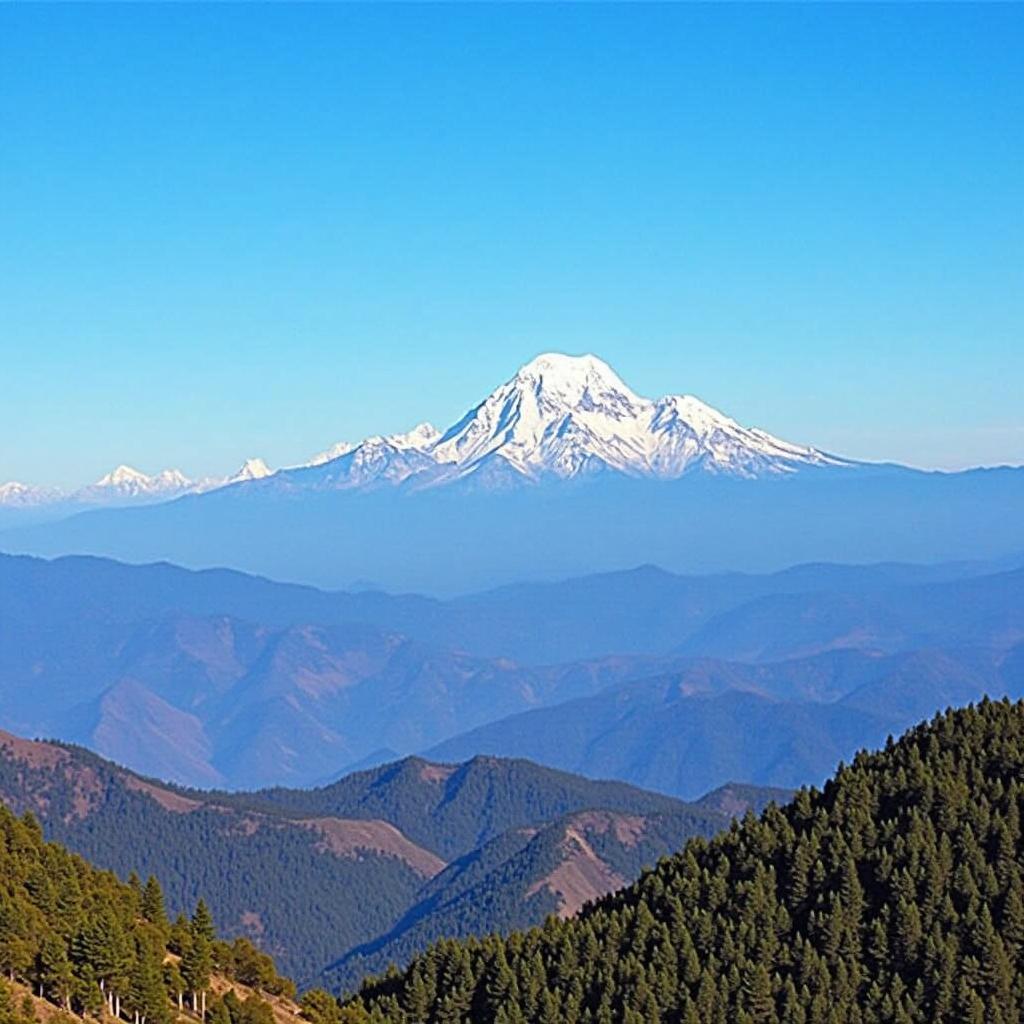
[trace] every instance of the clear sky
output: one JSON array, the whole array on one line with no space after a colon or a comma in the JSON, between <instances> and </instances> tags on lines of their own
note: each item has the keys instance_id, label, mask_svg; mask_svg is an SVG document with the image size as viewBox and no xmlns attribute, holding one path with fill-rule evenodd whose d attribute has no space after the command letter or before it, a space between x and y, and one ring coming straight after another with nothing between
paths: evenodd
<instances>
[{"instance_id":1,"label":"clear sky","mask_svg":"<svg viewBox=\"0 0 1024 1024\"><path fill-rule=\"evenodd\" d=\"M298 461L333 441L404 429L425 418L444 427L540 350L599 353L640 393L693 392L744 422L850 455L946 467L1024 459L1024 6L336 6L302 5L0 6L0 478L75 485L124 460L151 472L170 464L193 474L226 471L251 454L277 465Z\"/></svg>"}]
</instances>

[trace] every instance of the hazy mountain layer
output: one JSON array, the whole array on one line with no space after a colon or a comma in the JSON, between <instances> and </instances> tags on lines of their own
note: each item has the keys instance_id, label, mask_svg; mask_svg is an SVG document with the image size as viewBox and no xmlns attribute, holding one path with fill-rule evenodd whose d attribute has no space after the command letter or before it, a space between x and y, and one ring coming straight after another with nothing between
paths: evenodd
<instances>
[{"instance_id":1,"label":"hazy mountain layer","mask_svg":"<svg viewBox=\"0 0 1024 1024\"><path fill-rule=\"evenodd\" d=\"M1024 632L1024 571L972 577L979 567L805 566L772 576L677 577L651 568L548 585L523 585L449 602L374 594L329 594L224 572L192 573L169 566L130 567L93 559L40 560L0 557L0 669L6 690L0 725L20 733L76 741L147 774L197 786L309 784L336 777L346 766L415 752L472 732L458 748L460 760L482 751L528 755L588 774L616 775L690 796L736 777L788 785L826 773L839 755L894 721L881 698L863 705L831 743L832 728L812 723L837 711L821 708L871 681L877 655L944 646L949 662L921 660L879 682L893 705L930 715L951 692L973 697L991 687L1013 687L1020 659L1012 652ZM620 718L615 699L601 693L636 680L661 677L680 683L682 695L740 690L811 707L792 717L778 738L802 723L819 733L811 754L799 753L768 761L694 760L695 782L680 781L668 769L649 774L646 764L658 744L644 741L639 702L632 718L636 742L650 750L627 763L589 739L594 721L611 728ZM572 700L589 700L564 729L555 714L550 756L540 745L548 730L540 730L520 749L514 729L490 723ZM769 702L741 706L718 742L727 744L776 712ZM545 666L518 660L613 650L618 643L632 644L623 655L607 654ZM754 672L740 662L766 659L786 664ZM806 657L834 653L826 669ZM847 650L872 656L851 663ZM707 716L723 705L699 705Z\"/></svg>"},{"instance_id":2,"label":"hazy mountain layer","mask_svg":"<svg viewBox=\"0 0 1024 1024\"><path fill-rule=\"evenodd\" d=\"M40 554L92 553L140 561L168 560L196 567L224 565L334 588L365 580L389 589L454 594L518 580L553 579L650 563L681 571L769 571L805 561L930 561L987 558L1024 547L1024 469L929 473L897 466L854 463L741 425L691 395L639 397L600 359L547 354L526 365L444 432L424 423L410 432L337 443L303 465L269 474L255 462L215 488L183 487L194 492L164 504L83 513L58 522L5 530L0 541L5 549ZM158 485L125 469L123 485L146 496ZM21 485L9 487L10 502L26 503L26 492Z\"/></svg>"},{"instance_id":3,"label":"hazy mountain layer","mask_svg":"<svg viewBox=\"0 0 1024 1024\"><path fill-rule=\"evenodd\" d=\"M924 650L886 657L862 651L838 650L805 659L757 665L702 660L670 675L614 687L593 696L526 713L481 727L434 747L428 754L444 759L462 758L470 752L524 758L597 777L613 777L690 800L726 779L743 778L764 785L792 787L823 781L841 760L849 761L859 749L881 745L887 737L945 708L965 705L984 696L1024 696L1024 642L1006 651L970 649L959 652Z\"/></svg>"}]
</instances>

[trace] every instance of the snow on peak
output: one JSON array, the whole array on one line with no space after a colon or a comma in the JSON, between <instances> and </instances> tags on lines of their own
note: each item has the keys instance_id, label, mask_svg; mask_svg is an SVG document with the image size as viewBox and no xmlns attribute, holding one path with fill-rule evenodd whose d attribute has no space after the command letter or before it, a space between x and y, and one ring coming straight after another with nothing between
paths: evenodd
<instances>
[{"instance_id":1,"label":"snow on peak","mask_svg":"<svg viewBox=\"0 0 1024 1024\"><path fill-rule=\"evenodd\" d=\"M408 432L385 435L372 435L356 446L349 446L348 451L342 453L342 457L351 454L357 455L361 452L376 451L384 449L391 449L399 451L424 451L430 448L440 436L440 432L432 425L426 422L418 425Z\"/></svg>"},{"instance_id":2,"label":"snow on peak","mask_svg":"<svg viewBox=\"0 0 1024 1024\"><path fill-rule=\"evenodd\" d=\"M351 452L356 446L349 442L339 441L315 455L304 464L305 467L312 467L319 466L332 461L345 455Z\"/></svg>"},{"instance_id":3,"label":"snow on peak","mask_svg":"<svg viewBox=\"0 0 1024 1024\"><path fill-rule=\"evenodd\" d=\"M227 478L225 485L245 481L263 479L272 475L274 471L269 468L264 460L260 458L248 458L234 474Z\"/></svg>"},{"instance_id":4,"label":"snow on peak","mask_svg":"<svg viewBox=\"0 0 1024 1024\"><path fill-rule=\"evenodd\" d=\"M572 356L549 352L532 360L445 433L430 450L437 460L462 477L497 459L530 479L550 475L564 477L608 469L629 475L672 478L699 467L708 471L747 475L790 471L798 464L828 461L821 452L780 441L765 432L746 428L691 395L672 395L653 401L632 391L606 362L592 355Z\"/></svg>"},{"instance_id":5,"label":"snow on peak","mask_svg":"<svg viewBox=\"0 0 1024 1024\"><path fill-rule=\"evenodd\" d=\"M125 464L121 464L98 480L93 486L98 487L120 487L135 484L141 485L148 482L151 478L147 475Z\"/></svg>"},{"instance_id":6,"label":"snow on peak","mask_svg":"<svg viewBox=\"0 0 1024 1024\"><path fill-rule=\"evenodd\" d=\"M396 484L409 478L436 468L436 462L428 452L440 436L440 432L432 424L423 422L406 433L370 436L356 446L342 442L321 453L303 466L296 467L296 471L305 471L304 481L307 486L332 489L345 489L370 486L377 483ZM309 470L318 470L313 476L308 475Z\"/></svg>"},{"instance_id":7,"label":"snow on peak","mask_svg":"<svg viewBox=\"0 0 1024 1024\"><path fill-rule=\"evenodd\" d=\"M639 399L608 364L592 354L574 356L551 352L543 354L521 367L513 380L555 399L559 399L573 405L580 403L587 394L596 397L602 395L623 395L635 401Z\"/></svg>"},{"instance_id":8,"label":"snow on peak","mask_svg":"<svg viewBox=\"0 0 1024 1024\"><path fill-rule=\"evenodd\" d=\"M405 449L426 450L440 438L441 434L439 430L427 421L419 424L410 431L404 434L396 434L387 436L383 440L396 448Z\"/></svg>"},{"instance_id":9,"label":"snow on peak","mask_svg":"<svg viewBox=\"0 0 1024 1024\"><path fill-rule=\"evenodd\" d=\"M601 461L616 468L624 468L642 453L637 424L648 402L635 394L608 365L593 355L575 356L547 353L532 360L445 433L431 451L439 461L465 468L498 455L527 477L549 472L569 477Z\"/></svg>"},{"instance_id":10,"label":"snow on peak","mask_svg":"<svg viewBox=\"0 0 1024 1024\"><path fill-rule=\"evenodd\" d=\"M28 508L46 504L59 500L63 495L58 489L25 484L18 481L10 481L0 485L0 506L19 508Z\"/></svg>"},{"instance_id":11,"label":"snow on peak","mask_svg":"<svg viewBox=\"0 0 1024 1024\"><path fill-rule=\"evenodd\" d=\"M193 487L193 482L178 469L165 469L152 477L130 466L121 464L93 484L73 493L72 499L89 502L126 498L160 498L184 492Z\"/></svg>"},{"instance_id":12,"label":"snow on peak","mask_svg":"<svg viewBox=\"0 0 1024 1024\"><path fill-rule=\"evenodd\" d=\"M150 479L155 483L158 490L174 490L185 489L191 486L192 482L187 476L177 469L165 469Z\"/></svg>"}]
</instances>

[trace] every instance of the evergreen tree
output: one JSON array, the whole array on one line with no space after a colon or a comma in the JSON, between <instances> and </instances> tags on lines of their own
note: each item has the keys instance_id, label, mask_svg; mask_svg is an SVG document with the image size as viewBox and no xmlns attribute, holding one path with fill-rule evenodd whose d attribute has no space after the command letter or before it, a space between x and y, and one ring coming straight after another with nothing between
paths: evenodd
<instances>
[{"instance_id":1,"label":"evergreen tree","mask_svg":"<svg viewBox=\"0 0 1024 1024\"><path fill-rule=\"evenodd\" d=\"M205 903L201 899L192 918L189 934L189 943L181 961L181 973L191 995L193 1012L205 1020L207 996L213 964L212 937L214 933L211 917Z\"/></svg>"},{"instance_id":2,"label":"evergreen tree","mask_svg":"<svg viewBox=\"0 0 1024 1024\"><path fill-rule=\"evenodd\" d=\"M143 888L141 899L141 908L143 917L155 927L165 945L169 939L170 926L167 916L162 888L156 877L150 874Z\"/></svg>"}]
</instances>

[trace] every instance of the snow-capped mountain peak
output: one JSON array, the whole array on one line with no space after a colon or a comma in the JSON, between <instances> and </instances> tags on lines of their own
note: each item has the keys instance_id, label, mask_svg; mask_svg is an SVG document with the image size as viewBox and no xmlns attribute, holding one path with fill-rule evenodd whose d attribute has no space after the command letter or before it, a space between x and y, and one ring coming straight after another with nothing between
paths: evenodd
<instances>
[{"instance_id":1,"label":"snow-capped mountain peak","mask_svg":"<svg viewBox=\"0 0 1024 1024\"><path fill-rule=\"evenodd\" d=\"M0 506L15 508L28 508L53 502L59 500L64 494L57 489L24 484L18 481L10 481L0 485Z\"/></svg>"},{"instance_id":2,"label":"snow-capped mountain peak","mask_svg":"<svg viewBox=\"0 0 1024 1024\"><path fill-rule=\"evenodd\" d=\"M573 356L556 353L547 353L537 357L522 367L510 383L521 389L529 388L543 405L579 408L633 406L643 401L625 383L606 362L591 354Z\"/></svg>"},{"instance_id":3,"label":"snow-capped mountain peak","mask_svg":"<svg viewBox=\"0 0 1024 1024\"><path fill-rule=\"evenodd\" d=\"M360 449L366 454L372 451L378 451L382 448L389 448L401 451L410 450L422 451L428 449L440 436L440 431L430 423L425 422L419 424L408 432L388 435L375 435L368 437L358 444L343 441L336 443L317 454L297 468L309 468L321 466L347 456Z\"/></svg>"},{"instance_id":4,"label":"snow-capped mountain peak","mask_svg":"<svg viewBox=\"0 0 1024 1024\"><path fill-rule=\"evenodd\" d=\"M310 464L285 473L286 479L291 472L299 475L303 486L311 486L318 489L352 489L380 484L397 484L420 474L428 474L437 468L437 462L429 452L440 433L430 424L422 423L407 433L382 436L371 436L332 459Z\"/></svg>"},{"instance_id":5,"label":"snow-capped mountain peak","mask_svg":"<svg viewBox=\"0 0 1024 1024\"><path fill-rule=\"evenodd\" d=\"M441 437L441 432L434 426L428 422L422 422L406 433L389 435L383 439L396 448L404 449L427 450Z\"/></svg>"},{"instance_id":6,"label":"snow-capped mountain peak","mask_svg":"<svg viewBox=\"0 0 1024 1024\"><path fill-rule=\"evenodd\" d=\"M649 430L655 441L651 451L650 466L655 475L673 477L699 467L707 471L745 476L753 476L782 471L791 471L799 465L834 463L838 461L812 448L790 444L756 428L747 428L691 395L669 395L655 402L651 414Z\"/></svg>"},{"instance_id":7,"label":"snow-capped mountain peak","mask_svg":"<svg viewBox=\"0 0 1024 1024\"><path fill-rule=\"evenodd\" d=\"M121 464L95 482L94 487L123 487L137 485L141 486L151 480L149 476L130 466Z\"/></svg>"},{"instance_id":8,"label":"snow-capped mountain peak","mask_svg":"<svg viewBox=\"0 0 1024 1024\"><path fill-rule=\"evenodd\" d=\"M456 424L431 449L437 460L465 469L493 456L500 456L517 471L531 477L548 471L560 476L573 476L597 459L615 468L623 469L642 454L643 445L638 424L649 403L634 393L605 362L592 355L576 356L548 353L531 361Z\"/></svg>"},{"instance_id":9,"label":"snow-capped mountain peak","mask_svg":"<svg viewBox=\"0 0 1024 1024\"><path fill-rule=\"evenodd\" d=\"M531 361L456 424L430 450L434 457L461 476L495 466L494 460L528 478L547 476L568 477L600 470L611 470L633 476L676 477L696 468L747 476L794 470L798 464L828 462L828 457L816 450L783 442L762 431L747 428L691 395L671 395L654 401L636 394L606 363L593 355L571 356L549 352Z\"/></svg>"},{"instance_id":10,"label":"snow-capped mountain peak","mask_svg":"<svg viewBox=\"0 0 1024 1024\"><path fill-rule=\"evenodd\" d=\"M260 458L248 458L238 470L224 481L225 485L246 481L263 479L273 475L274 471Z\"/></svg>"},{"instance_id":11,"label":"snow-capped mountain peak","mask_svg":"<svg viewBox=\"0 0 1024 1024\"><path fill-rule=\"evenodd\" d=\"M343 441L339 441L322 451L317 453L299 468L319 466L332 461L345 455L352 451L357 446L349 442Z\"/></svg>"},{"instance_id":12,"label":"snow-capped mountain peak","mask_svg":"<svg viewBox=\"0 0 1024 1024\"><path fill-rule=\"evenodd\" d=\"M103 501L122 498L163 498L186 492L194 486L193 482L178 469L166 469L152 476L146 474L128 465L121 464L88 487L83 488L71 495L72 499L82 501Z\"/></svg>"}]
</instances>

